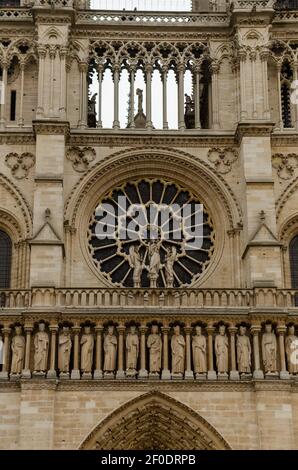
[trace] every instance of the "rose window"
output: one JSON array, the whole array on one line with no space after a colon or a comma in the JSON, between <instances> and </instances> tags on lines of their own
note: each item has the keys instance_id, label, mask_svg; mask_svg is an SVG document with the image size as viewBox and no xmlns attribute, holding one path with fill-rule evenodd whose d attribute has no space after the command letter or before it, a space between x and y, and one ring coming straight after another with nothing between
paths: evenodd
<instances>
[{"instance_id":1,"label":"rose window","mask_svg":"<svg viewBox=\"0 0 298 470\"><path fill-rule=\"evenodd\" d=\"M212 219L197 197L188 190L175 183L158 179L144 179L126 183L111 191L102 198L91 217L88 230L88 247L96 268L113 284L120 287L175 288L193 284L201 275L208 265L214 250L215 238Z\"/></svg>"}]
</instances>

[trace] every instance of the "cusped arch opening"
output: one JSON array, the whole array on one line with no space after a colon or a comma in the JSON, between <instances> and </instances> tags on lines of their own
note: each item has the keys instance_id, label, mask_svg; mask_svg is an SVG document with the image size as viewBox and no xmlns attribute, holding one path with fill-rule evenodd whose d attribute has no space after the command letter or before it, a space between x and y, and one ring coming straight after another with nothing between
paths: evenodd
<instances>
[{"instance_id":1,"label":"cusped arch opening","mask_svg":"<svg viewBox=\"0 0 298 470\"><path fill-rule=\"evenodd\" d=\"M150 392L126 403L113 412L98 425L93 430L81 444L80 449L85 450L95 449L100 450L226 450L231 449L229 445L213 426L192 409L171 397L158 392Z\"/></svg>"}]
</instances>

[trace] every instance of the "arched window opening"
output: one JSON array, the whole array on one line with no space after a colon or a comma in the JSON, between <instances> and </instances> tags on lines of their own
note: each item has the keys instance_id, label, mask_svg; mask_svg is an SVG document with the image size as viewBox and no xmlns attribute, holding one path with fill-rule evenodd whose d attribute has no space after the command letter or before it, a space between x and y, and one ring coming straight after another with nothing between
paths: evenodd
<instances>
[{"instance_id":1,"label":"arched window opening","mask_svg":"<svg viewBox=\"0 0 298 470\"><path fill-rule=\"evenodd\" d=\"M281 68L281 87L280 94L281 92L282 115L282 119L284 128L289 128L293 127L292 111L291 102L291 87L293 80L293 71L289 62L285 60Z\"/></svg>"},{"instance_id":2,"label":"arched window opening","mask_svg":"<svg viewBox=\"0 0 298 470\"><path fill-rule=\"evenodd\" d=\"M292 288L294 289L298 289L298 235L296 235L292 240L290 244L290 260L291 276ZM295 299L295 305L298 306L298 294L296 294Z\"/></svg>"},{"instance_id":3,"label":"arched window opening","mask_svg":"<svg viewBox=\"0 0 298 470\"><path fill-rule=\"evenodd\" d=\"M0 289L10 288L11 268L12 246L11 239L4 231L0 230Z\"/></svg>"}]
</instances>

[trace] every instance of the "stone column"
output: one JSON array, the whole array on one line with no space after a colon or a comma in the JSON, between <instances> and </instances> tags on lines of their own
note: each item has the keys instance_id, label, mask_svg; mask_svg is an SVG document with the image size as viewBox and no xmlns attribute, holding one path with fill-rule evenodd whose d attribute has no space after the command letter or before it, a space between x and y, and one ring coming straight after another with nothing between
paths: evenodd
<instances>
[{"instance_id":1,"label":"stone column","mask_svg":"<svg viewBox=\"0 0 298 470\"><path fill-rule=\"evenodd\" d=\"M240 378L239 372L237 371L236 354L236 346L235 337L237 330L237 328L233 325L228 328L230 335L230 343L231 363L230 380L239 380Z\"/></svg>"},{"instance_id":2,"label":"stone column","mask_svg":"<svg viewBox=\"0 0 298 470\"><path fill-rule=\"evenodd\" d=\"M178 67L178 74L179 72L178 79L178 124L179 130L185 130L185 121L184 117L185 107L184 102L185 104L184 87L184 79L185 67L183 63L180 63Z\"/></svg>"},{"instance_id":3,"label":"stone column","mask_svg":"<svg viewBox=\"0 0 298 470\"><path fill-rule=\"evenodd\" d=\"M260 57L262 65L263 87L263 118L269 120L270 118L269 94L268 91L268 61L269 53L266 49L260 53Z\"/></svg>"},{"instance_id":4,"label":"stone column","mask_svg":"<svg viewBox=\"0 0 298 470\"><path fill-rule=\"evenodd\" d=\"M7 88L7 81L8 63L3 61L2 66L2 80L1 99L2 103L0 103L0 129L4 129L5 128L6 120L6 108Z\"/></svg>"},{"instance_id":5,"label":"stone column","mask_svg":"<svg viewBox=\"0 0 298 470\"><path fill-rule=\"evenodd\" d=\"M277 125L277 128L280 130L284 129L283 128L282 108L281 91L281 69L282 65L281 63L277 63L276 65L277 75L277 85L278 91L277 89L278 96L278 100L279 108L278 106L279 113Z\"/></svg>"},{"instance_id":6,"label":"stone column","mask_svg":"<svg viewBox=\"0 0 298 470\"><path fill-rule=\"evenodd\" d=\"M119 129L120 127L119 114L119 88L120 72L119 65L115 63L113 70L114 91L114 115L113 128L115 129Z\"/></svg>"},{"instance_id":7,"label":"stone column","mask_svg":"<svg viewBox=\"0 0 298 470\"><path fill-rule=\"evenodd\" d=\"M45 60L47 52L46 48L43 46L39 46L38 49L39 62L38 77L38 103L36 115L37 118L42 118L44 114L44 82L45 64Z\"/></svg>"},{"instance_id":8,"label":"stone column","mask_svg":"<svg viewBox=\"0 0 298 470\"><path fill-rule=\"evenodd\" d=\"M240 68L240 109L241 107L240 113L240 117L241 121L245 120L247 117L247 113L246 92L246 51L243 50L239 52Z\"/></svg>"},{"instance_id":9,"label":"stone column","mask_svg":"<svg viewBox=\"0 0 298 470\"><path fill-rule=\"evenodd\" d=\"M191 337L192 329L190 325L187 325L184 329L185 333L186 351L186 365L185 378L186 380L190 380L194 379L194 376L191 365Z\"/></svg>"},{"instance_id":10,"label":"stone column","mask_svg":"<svg viewBox=\"0 0 298 470\"><path fill-rule=\"evenodd\" d=\"M23 109L24 97L24 78L25 64L23 61L20 63L21 77L20 98L19 115L18 122L18 126L22 127L23 125L24 127Z\"/></svg>"},{"instance_id":11,"label":"stone column","mask_svg":"<svg viewBox=\"0 0 298 470\"><path fill-rule=\"evenodd\" d=\"M82 62L80 64L79 62L80 80L80 114L78 127L83 129L87 128L87 100L88 96L87 83L88 63Z\"/></svg>"},{"instance_id":12,"label":"stone column","mask_svg":"<svg viewBox=\"0 0 298 470\"><path fill-rule=\"evenodd\" d=\"M98 113L97 128L101 128L103 127L102 122L102 86L103 74L104 68L102 64L99 64L97 69L98 73L98 104L99 102L98 109Z\"/></svg>"},{"instance_id":13,"label":"stone column","mask_svg":"<svg viewBox=\"0 0 298 470\"><path fill-rule=\"evenodd\" d=\"M10 338L11 328L7 327L2 328L2 332L4 336L3 357L3 361L2 370L0 373L0 380L8 380L9 374L10 365L9 362L10 353L9 349L10 345Z\"/></svg>"},{"instance_id":14,"label":"stone column","mask_svg":"<svg viewBox=\"0 0 298 470\"><path fill-rule=\"evenodd\" d=\"M72 329L74 336L74 364L73 368L71 372L71 378L72 380L76 380L80 379L79 359L79 335L81 330L80 326L76 325L72 328Z\"/></svg>"},{"instance_id":15,"label":"stone column","mask_svg":"<svg viewBox=\"0 0 298 470\"><path fill-rule=\"evenodd\" d=\"M138 376L140 378L147 378L148 376L148 372L146 368L146 336L147 328L145 325L141 325L139 329L141 336L140 341L141 367Z\"/></svg>"},{"instance_id":16,"label":"stone column","mask_svg":"<svg viewBox=\"0 0 298 470\"><path fill-rule=\"evenodd\" d=\"M195 111L195 129L201 129L200 112L200 65L196 65L194 70L195 74L194 79L194 85L195 91L194 95Z\"/></svg>"},{"instance_id":17,"label":"stone column","mask_svg":"<svg viewBox=\"0 0 298 470\"><path fill-rule=\"evenodd\" d=\"M171 379L171 374L169 369L168 344L168 336L170 329L167 325L161 328L161 329L163 336L163 362L162 377L161 375L162 380L167 380Z\"/></svg>"},{"instance_id":18,"label":"stone column","mask_svg":"<svg viewBox=\"0 0 298 470\"><path fill-rule=\"evenodd\" d=\"M102 363L102 339L103 327L101 324L97 324L95 328L96 336L96 357L95 366L96 368L94 372L94 379L95 379L99 380L103 378Z\"/></svg>"},{"instance_id":19,"label":"stone column","mask_svg":"<svg viewBox=\"0 0 298 470\"><path fill-rule=\"evenodd\" d=\"M213 116L212 120L213 124L213 129L218 129L220 128L219 117L219 98L218 81L218 77L220 68L219 64L215 63L212 63L210 69L211 69L212 77L212 112Z\"/></svg>"},{"instance_id":20,"label":"stone column","mask_svg":"<svg viewBox=\"0 0 298 470\"><path fill-rule=\"evenodd\" d=\"M129 115L129 127L131 128L135 128L135 124L134 120L135 114L135 78L136 70L134 65L132 65L129 70L130 72L130 96Z\"/></svg>"},{"instance_id":21,"label":"stone column","mask_svg":"<svg viewBox=\"0 0 298 470\"><path fill-rule=\"evenodd\" d=\"M124 365L124 342L125 326L120 324L117 328L119 337L118 342L118 367L117 371L116 376L117 379L121 379L125 378Z\"/></svg>"},{"instance_id":22,"label":"stone column","mask_svg":"<svg viewBox=\"0 0 298 470\"><path fill-rule=\"evenodd\" d=\"M256 379L264 379L264 374L262 370L261 371L260 360L260 356L259 339L259 335L261 331L261 326L259 325L252 325L251 328L251 332L253 336L253 342L254 362L254 367L253 378Z\"/></svg>"},{"instance_id":23,"label":"stone column","mask_svg":"<svg viewBox=\"0 0 298 470\"><path fill-rule=\"evenodd\" d=\"M50 379L56 379L57 377L56 364L57 344L57 333L59 328L57 324L53 323L54 324L50 324L49 329L51 334L51 338L50 359L50 368L47 374L47 378Z\"/></svg>"},{"instance_id":24,"label":"stone column","mask_svg":"<svg viewBox=\"0 0 298 470\"><path fill-rule=\"evenodd\" d=\"M298 130L298 62L295 62L293 66L294 68L294 85L291 91L294 97L295 107L296 111L295 120L295 125L297 132Z\"/></svg>"},{"instance_id":25,"label":"stone column","mask_svg":"<svg viewBox=\"0 0 298 470\"><path fill-rule=\"evenodd\" d=\"M279 324L276 330L278 334L279 345L280 365L280 379L287 380L291 379L290 378L290 374L287 370L286 364L285 347L285 336L287 329L285 325L283 324Z\"/></svg>"},{"instance_id":26,"label":"stone column","mask_svg":"<svg viewBox=\"0 0 298 470\"><path fill-rule=\"evenodd\" d=\"M151 130L153 126L152 119L152 76L153 68L151 64L146 65L146 129Z\"/></svg>"},{"instance_id":27,"label":"stone column","mask_svg":"<svg viewBox=\"0 0 298 470\"><path fill-rule=\"evenodd\" d=\"M252 115L253 119L257 119L258 116L257 115L256 88L256 60L257 56L255 51L251 51L250 56L250 58L252 66L252 86L253 110Z\"/></svg>"},{"instance_id":28,"label":"stone column","mask_svg":"<svg viewBox=\"0 0 298 470\"><path fill-rule=\"evenodd\" d=\"M167 105L167 88L168 78L167 80L168 74L168 68L165 66L163 66L162 70L162 74L163 94L163 129L166 130L169 128L168 122Z\"/></svg>"},{"instance_id":29,"label":"stone column","mask_svg":"<svg viewBox=\"0 0 298 470\"><path fill-rule=\"evenodd\" d=\"M24 329L26 336L25 356L25 361L24 368L22 372L22 378L31 378L30 362L31 342L31 337L33 329L33 325L26 325L25 323Z\"/></svg>"},{"instance_id":30,"label":"stone column","mask_svg":"<svg viewBox=\"0 0 298 470\"><path fill-rule=\"evenodd\" d=\"M209 324L206 329L208 336L208 372L207 376L208 380L217 380L217 375L214 369L213 350L213 334L215 330L215 329L212 324Z\"/></svg>"},{"instance_id":31,"label":"stone column","mask_svg":"<svg viewBox=\"0 0 298 470\"><path fill-rule=\"evenodd\" d=\"M66 119L66 62L67 48L63 47L62 47L59 52L60 58L60 104L59 108L60 114L61 119L64 120Z\"/></svg>"},{"instance_id":32,"label":"stone column","mask_svg":"<svg viewBox=\"0 0 298 470\"><path fill-rule=\"evenodd\" d=\"M49 117L53 117L55 113L54 112L54 71L56 54L56 50L54 46L50 48L49 54L50 56L50 92L49 111Z\"/></svg>"}]
</instances>

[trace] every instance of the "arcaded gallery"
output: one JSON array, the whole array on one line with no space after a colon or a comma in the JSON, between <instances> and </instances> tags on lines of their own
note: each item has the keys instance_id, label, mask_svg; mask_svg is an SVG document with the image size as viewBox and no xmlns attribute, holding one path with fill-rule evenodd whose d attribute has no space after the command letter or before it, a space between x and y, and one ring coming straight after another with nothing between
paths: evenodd
<instances>
[{"instance_id":1,"label":"arcaded gallery","mask_svg":"<svg viewBox=\"0 0 298 470\"><path fill-rule=\"evenodd\" d=\"M298 0L1 0L0 7L0 449L5 450L178 450L298 450Z\"/></svg>"}]
</instances>

